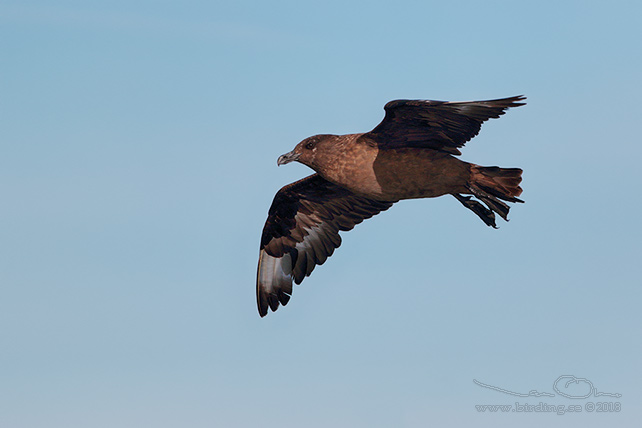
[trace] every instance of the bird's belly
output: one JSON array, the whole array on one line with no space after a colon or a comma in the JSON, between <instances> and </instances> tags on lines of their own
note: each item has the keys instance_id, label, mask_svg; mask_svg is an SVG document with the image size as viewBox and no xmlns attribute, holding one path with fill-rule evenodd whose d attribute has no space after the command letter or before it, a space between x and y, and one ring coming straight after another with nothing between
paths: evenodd
<instances>
[{"instance_id":1,"label":"bird's belly","mask_svg":"<svg viewBox=\"0 0 642 428\"><path fill-rule=\"evenodd\" d=\"M382 199L407 199L436 197L453 193L466 193L466 186L470 175L469 164L453 157L451 155L430 150L415 150L383 151L373 165L373 170L380 186Z\"/></svg>"}]
</instances>

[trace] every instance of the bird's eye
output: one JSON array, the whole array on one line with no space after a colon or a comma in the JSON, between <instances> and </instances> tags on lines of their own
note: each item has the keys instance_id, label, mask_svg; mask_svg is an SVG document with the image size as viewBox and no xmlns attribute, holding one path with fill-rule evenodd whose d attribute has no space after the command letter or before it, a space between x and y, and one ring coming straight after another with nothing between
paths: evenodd
<instances>
[{"instance_id":1,"label":"bird's eye","mask_svg":"<svg viewBox=\"0 0 642 428\"><path fill-rule=\"evenodd\" d=\"M311 150L314 146L314 142L308 142L305 146L306 149Z\"/></svg>"}]
</instances>

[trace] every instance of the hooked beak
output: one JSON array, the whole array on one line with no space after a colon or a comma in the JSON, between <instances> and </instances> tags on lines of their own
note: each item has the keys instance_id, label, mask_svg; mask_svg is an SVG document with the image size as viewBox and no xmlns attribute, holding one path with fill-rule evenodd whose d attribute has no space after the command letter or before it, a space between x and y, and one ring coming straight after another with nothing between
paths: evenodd
<instances>
[{"instance_id":1,"label":"hooked beak","mask_svg":"<svg viewBox=\"0 0 642 428\"><path fill-rule=\"evenodd\" d=\"M290 152L280 156L277 161L277 165L280 166L289 163L298 159L300 155L299 153L295 153L294 150Z\"/></svg>"}]
</instances>

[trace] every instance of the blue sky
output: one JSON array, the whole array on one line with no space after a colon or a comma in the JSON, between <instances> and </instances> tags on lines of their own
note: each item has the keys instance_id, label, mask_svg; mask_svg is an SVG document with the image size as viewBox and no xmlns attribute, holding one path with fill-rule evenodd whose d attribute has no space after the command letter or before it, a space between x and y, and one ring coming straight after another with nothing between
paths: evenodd
<instances>
[{"instance_id":1,"label":"blue sky","mask_svg":"<svg viewBox=\"0 0 642 428\"><path fill-rule=\"evenodd\" d=\"M92 1L22 2L7 0L0 4L0 294L0 427L197 427L262 425L267 427L504 426L635 426L642 416L641 325L639 189L642 9L638 2L508 2L318 2ZM510 222L493 231L451 197L403 202L343 235L343 246L296 289L289 305L261 320L256 311L254 289L260 232L273 196L280 187L311 172L299 164L276 169L276 159L305 137L318 133L350 133L370 130L382 120L384 103L397 98L456 100L488 99L526 94L529 104L487 124L463 152L462 159L480 164L524 168L524 204L511 209ZM563 374L589 379L598 390L622 394L621 398L519 398L475 385L473 379L511 391L552 391L553 382ZM516 403L565 405L607 401L620 403L621 411L558 415L538 413L480 413L474 405Z\"/></svg>"}]
</instances>

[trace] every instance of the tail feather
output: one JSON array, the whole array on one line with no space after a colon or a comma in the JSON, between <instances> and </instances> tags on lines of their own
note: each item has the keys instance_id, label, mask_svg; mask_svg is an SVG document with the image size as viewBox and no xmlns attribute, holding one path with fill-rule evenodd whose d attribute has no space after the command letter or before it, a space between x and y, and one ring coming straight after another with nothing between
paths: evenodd
<instances>
[{"instance_id":1,"label":"tail feather","mask_svg":"<svg viewBox=\"0 0 642 428\"><path fill-rule=\"evenodd\" d=\"M522 180L521 176L523 171L519 168L484 167L473 165L471 169L472 175L472 185L481 188L490 194L504 200L511 202L524 202L517 198L523 191L519 185Z\"/></svg>"},{"instance_id":2,"label":"tail feather","mask_svg":"<svg viewBox=\"0 0 642 428\"><path fill-rule=\"evenodd\" d=\"M495 227L494 217L494 213L499 214L504 220L508 221L508 215L510 208L504 201L518 203L525 202L518 198L522 192L522 188L520 187L522 170L518 168L485 167L475 165L471 165L471 179L468 186L470 192L487 206L488 210L483 209L481 204L458 195L454 195L465 206L474 212L489 226Z\"/></svg>"}]
</instances>

